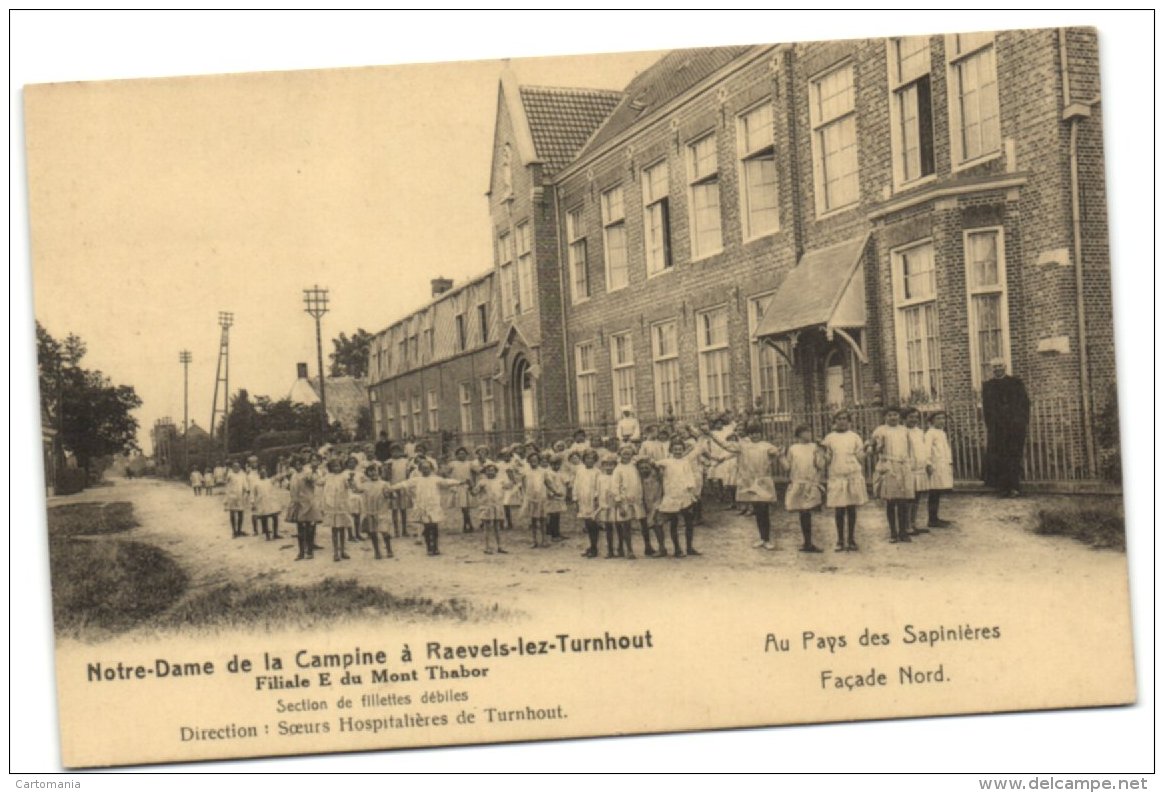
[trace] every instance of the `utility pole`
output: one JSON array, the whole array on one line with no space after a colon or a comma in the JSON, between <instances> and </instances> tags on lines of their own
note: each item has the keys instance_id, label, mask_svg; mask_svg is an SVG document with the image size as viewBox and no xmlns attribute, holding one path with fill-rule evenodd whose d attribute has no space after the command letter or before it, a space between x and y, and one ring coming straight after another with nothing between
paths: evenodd
<instances>
[{"instance_id":1,"label":"utility pole","mask_svg":"<svg viewBox=\"0 0 1164 793\"><path fill-rule=\"evenodd\" d=\"M187 350L182 350L179 356L179 360L184 369L184 403L183 426L183 441L184 465L187 475L189 474L189 459L188 436L189 423L188 408L188 375L189 365L192 360L192 354Z\"/></svg>"},{"instance_id":2,"label":"utility pole","mask_svg":"<svg viewBox=\"0 0 1164 793\"><path fill-rule=\"evenodd\" d=\"M218 316L218 323L221 329L220 344L216 375L210 430L212 437L215 430L216 417L219 411L218 395L220 382L223 386L223 403L221 412L223 417L223 456L229 454L229 330L235 320L232 312L219 311Z\"/></svg>"},{"instance_id":3,"label":"utility pole","mask_svg":"<svg viewBox=\"0 0 1164 793\"><path fill-rule=\"evenodd\" d=\"M315 319L316 329L317 355L319 378L319 394L321 410L321 443L327 443L328 427L325 387L326 379L323 364L321 333L321 317L328 312L328 289L319 287L317 283L314 287L303 290L305 306L305 311Z\"/></svg>"}]
</instances>

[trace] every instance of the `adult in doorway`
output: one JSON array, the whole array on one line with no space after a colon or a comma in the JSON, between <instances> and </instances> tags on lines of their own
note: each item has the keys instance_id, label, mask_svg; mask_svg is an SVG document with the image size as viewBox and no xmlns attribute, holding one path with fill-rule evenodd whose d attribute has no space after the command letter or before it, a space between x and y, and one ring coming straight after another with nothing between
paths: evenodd
<instances>
[{"instance_id":1,"label":"adult in doorway","mask_svg":"<svg viewBox=\"0 0 1164 793\"><path fill-rule=\"evenodd\" d=\"M991 361L993 377L984 383L982 389L983 414L986 427L987 446L984 470L984 481L987 486L996 489L1002 497L1015 497L1020 495L1023 453L1029 418L1030 402L1022 379L1007 374L1006 363L1001 358Z\"/></svg>"}]
</instances>

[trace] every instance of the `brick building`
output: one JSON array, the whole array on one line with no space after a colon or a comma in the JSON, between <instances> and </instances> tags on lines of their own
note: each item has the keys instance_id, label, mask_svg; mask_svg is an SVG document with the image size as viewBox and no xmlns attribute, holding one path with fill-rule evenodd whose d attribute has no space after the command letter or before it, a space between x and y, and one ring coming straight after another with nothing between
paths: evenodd
<instances>
[{"instance_id":1,"label":"brick building","mask_svg":"<svg viewBox=\"0 0 1164 793\"><path fill-rule=\"evenodd\" d=\"M645 417L759 405L769 415L806 415L838 406L906 402L973 409L990 360L1002 356L1038 400L1050 397L1069 452L1094 472L1093 418L1113 392L1114 356L1096 33L1088 29L1050 29L674 51L634 78L621 92L518 86L506 75L499 86L489 203L494 227L494 415L499 428L608 424L626 404ZM377 389L418 376L424 369L384 381Z\"/></svg>"},{"instance_id":2,"label":"brick building","mask_svg":"<svg viewBox=\"0 0 1164 793\"><path fill-rule=\"evenodd\" d=\"M456 288L446 279L433 279L433 299L429 304L376 334L370 344L368 378L374 433L385 432L392 438L419 437L445 431L478 432L498 426L495 393L498 339L493 272L489 271Z\"/></svg>"}]
</instances>

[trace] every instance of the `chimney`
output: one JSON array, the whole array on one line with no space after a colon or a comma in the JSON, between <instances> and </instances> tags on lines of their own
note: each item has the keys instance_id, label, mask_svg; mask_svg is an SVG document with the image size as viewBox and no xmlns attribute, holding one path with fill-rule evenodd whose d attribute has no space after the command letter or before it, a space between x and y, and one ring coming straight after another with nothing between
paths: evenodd
<instances>
[{"instance_id":1,"label":"chimney","mask_svg":"<svg viewBox=\"0 0 1164 793\"><path fill-rule=\"evenodd\" d=\"M431 280L432 297L436 297L452 289L453 283L452 279L442 277L438 277Z\"/></svg>"},{"instance_id":2,"label":"chimney","mask_svg":"<svg viewBox=\"0 0 1164 793\"><path fill-rule=\"evenodd\" d=\"M306 363L301 362L297 364L297 377L302 380L308 378L308 369Z\"/></svg>"}]
</instances>

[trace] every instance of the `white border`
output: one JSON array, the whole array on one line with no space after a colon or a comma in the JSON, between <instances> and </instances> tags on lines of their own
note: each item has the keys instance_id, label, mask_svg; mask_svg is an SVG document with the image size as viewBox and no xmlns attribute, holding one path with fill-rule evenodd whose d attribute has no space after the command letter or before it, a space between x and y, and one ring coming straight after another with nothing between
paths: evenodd
<instances>
[{"instance_id":1,"label":"white border","mask_svg":"<svg viewBox=\"0 0 1164 793\"><path fill-rule=\"evenodd\" d=\"M11 622L11 767L20 772L59 771L51 624L41 506L35 384L33 333L19 85L32 82L138 77L565 53L735 44L744 37L806 40L996 28L1094 25L1100 28L1116 326L1130 546L1129 553L1140 702L1129 708L981 716L612 739L214 763L148 769L190 774L166 780L168 789L201 790L203 772L423 771L438 768L503 771L628 770L910 771L936 773L956 769L1066 776L1069 771L1147 772L1153 763L1154 575L1153 445L1144 436L1152 421L1154 374L1143 358L1143 319L1153 315L1155 290L1145 289L1144 263L1153 261L1153 173L1143 155L1153 149L1153 107L1143 99L1146 76L1153 74L1153 17L1149 14L1105 11L929 12L893 13L813 10L800 12L584 14L414 14L330 13L326 14L204 13L13 12L10 16L10 132L11 178L10 357L10 491L22 494L12 513L13 549L21 564L9 568L11 590L22 601ZM912 790L978 787L972 779L882 778L811 780L813 787ZM86 790L157 790L156 779L86 776ZM278 783L290 791L320 784L305 776ZM594 783L557 781L566 790Z\"/></svg>"}]
</instances>

